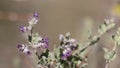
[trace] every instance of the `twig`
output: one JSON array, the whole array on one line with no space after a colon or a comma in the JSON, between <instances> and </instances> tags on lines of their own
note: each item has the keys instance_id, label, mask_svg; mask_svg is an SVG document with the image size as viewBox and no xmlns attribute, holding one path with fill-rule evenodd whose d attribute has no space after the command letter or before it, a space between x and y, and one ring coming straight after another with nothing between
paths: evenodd
<instances>
[{"instance_id":1,"label":"twig","mask_svg":"<svg viewBox=\"0 0 120 68\"><path fill-rule=\"evenodd\" d=\"M106 60L106 63L105 68L108 68L110 62L111 62L110 58L109 60ZM117 44L115 44L114 49L113 47L112 52L114 52L112 57L117 53L115 52Z\"/></svg>"},{"instance_id":2,"label":"twig","mask_svg":"<svg viewBox=\"0 0 120 68\"><path fill-rule=\"evenodd\" d=\"M105 66L105 68L108 68L109 64L109 62L107 62Z\"/></svg>"}]
</instances>

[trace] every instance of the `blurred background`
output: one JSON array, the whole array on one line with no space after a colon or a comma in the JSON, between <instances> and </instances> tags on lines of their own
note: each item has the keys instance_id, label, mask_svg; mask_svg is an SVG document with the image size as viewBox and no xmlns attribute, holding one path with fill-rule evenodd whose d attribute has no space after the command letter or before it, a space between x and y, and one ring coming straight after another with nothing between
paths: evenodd
<instances>
[{"instance_id":1,"label":"blurred background","mask_svg":"<svg viewBox=\"0 0 120 68\"><path fill-rule=\"evenodd\" d=\"M109 18L113 17L116 19L116 23L119 25L120 8L117 4L118 4L118 0L0 0L0 68L30 68L30 65L35 66L34 60L29 60L32 58L24 55L22 55L20 54L17 49L16 46L18 43L26 43L27 40L26 39L24 36L18 29L20 25L26 25L29 19L33 12L37 12L41 15L39 17L39 21L38 25L36 25L35 31L39 32L41 36L46 37L48 37L50 40L50 47L48 48L52 49L53 45L58 44L59 44L58 39L58 35L61 34L65 34L66 32L70 32L72 36L78 40L78 42L85 42L87 39L88 35L87 30L92 30L92 34L95 35L97 34L97 30L99 25L103 22L105 18ZM93 46L90 51L89 56L90 57L88 61L89 62L89 66L86 68L104 68L104 65L103 52L101 47L105 47L112 48L113 44L111 41L109 36L114 30L104 35L101 41L100 41L98 45ZM119 55L116 60L111 63L109 68L120 68L119 62L120 63ZM117 8L116 9L116 5L117 5Z\"/></svg>"}]
</instances>

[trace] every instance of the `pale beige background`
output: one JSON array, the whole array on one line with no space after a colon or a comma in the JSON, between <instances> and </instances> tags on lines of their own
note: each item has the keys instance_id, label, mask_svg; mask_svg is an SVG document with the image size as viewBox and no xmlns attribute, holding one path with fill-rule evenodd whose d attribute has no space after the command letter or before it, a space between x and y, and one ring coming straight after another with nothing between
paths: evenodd
<instances>
[{"instance_id":1,"label":"pale beige background","mask_svg":"<svg viewBox=\"0 0 120 68\"><path fill-rule=\"evenodd\" d=\"M58 44L58 36L59 34L63 34L66 32L71 32L73 38L74 36L80 42L84 42L86 39L82 32L84 27L83 28L84 23L84 19L92 19L91 22L93 22L92 29L93 27L93 34L96 34L97 29L99 24L103 22L104 18L106 18L110 16L110 12L111 8L116 2L116 0L0 0L0 68L29 68L27 63L26 61L26 57L22 55L19 54L17 50L16 45L19 43L25 42L27 40L24 40L22 33L18 31L18 27L22 24L26 24L29 17L30 17L31 13L36 11L39 12L40 16L40 19L38 25L36 25L36 27L35 31L38 31L43 37L47 37L50 38L50 48L52 48L52 45L57 44ZM103 46L107 46L106 43L106 38L105 38L97 45L92 47L92 48L89 54L89 64L88 68L104 68L104 59L99 57L103 57L103 53L101 47ZM110 68L120 68L120 64L120 59L119 58L113 63L111 63ZM108 37L107 37L108 39L110 38ZM118 62L119 62L119 63L115 63Z\"/></svg>"}]
</instances>

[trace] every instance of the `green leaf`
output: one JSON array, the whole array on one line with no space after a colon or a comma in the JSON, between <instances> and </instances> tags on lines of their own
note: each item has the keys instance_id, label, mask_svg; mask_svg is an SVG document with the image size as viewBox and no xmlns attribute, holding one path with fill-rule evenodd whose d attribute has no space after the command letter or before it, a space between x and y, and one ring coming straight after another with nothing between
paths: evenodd
<instances>
[{"instance_id":1,"label":"green leaf","mask_svg":"<svg viewBox=\"0 0 120 68\"><path fill-rule=\"evenodd\" d=\"M85 68L88 64L89 63L83 63L81 66L81 68Z\"/></svg>"},{"instance_id":2,"label":"green leaf","mask_svg":"<svg viewBox=\"0 0 120 68\"><path fill-rule=\"evenodd\" d=\"M114 27L115 25L115 23L111 23L107 26L107 30L108 30Z\"/></svg>"},{"instance_id":3,"label":"green leaf","mask_svg":"<svg viewBox=\"0 0 120 68\"><path fill-rule=\"evenodd\" d=\"M116 57L116 53L113 51L109 51L111 52L106 52L104 56L105 59L110 61L115 59Z\"/></svg>"},{"instance_id":4,"label":"green leaf","mask_svg":"<svg viewBox=\"0 0 120 68\"><path fill-rule=\"evenodd\" d=\"M49 52L48 58L54 60L55 60L55 54L53 52Z\"/></svg>"},{"instance_id":5,"label":"green leaf","mask_svg":"<svg viewBox=\"0 0 120 68\"><path fill-rule=\"evenodd\" d=\"M104 52L107 53L108 51L108 49L107 48L103 48Z\"/></svg>"},{"instance_id":6,"label":"green leaf","mask_svg":"<svg viewBox=\"0 0 120 68\"><path fill-rule=\"evenodd\" d=\"M60 59L61 55L60 57L61 53L60 48L58 47L54 49L55 58L58 59Z\"/></svg>"},{"instance_id":7,"label":"green leaf","mask_svg":"<svg viewBox=\"0 0 120 68\"><path fill-rule=\"evenodd\" d=\"M101 24L98 30L98 31L101 35L105 33L105 32L109 30L115 26L115 23L113 22L108 23L104 22L106 23Z\"/></svg>"},{"instance_id":8,"label":"green leaf","mask_svg":"<svg viewBox=\"0 0 120 68\"><path fill-rule=\"evenodd\" d=\"M38 63L38 64L45 65L45 63L46 57L42 56L39 62Z\"/></svg>"},{"instance_id":9,"label":"green leaf","mask_svg":"<svg viewBox=\"0 0 120 68\"><path fill-rule=\"evenodd\" d=\"M28 41L31 42L32 40L32 36L30 35L28 35Z\"/></svg>"},{"instance_id":10,"label":"green leaf","mask_svg":"<svg viewBox=\"0 0 120 68\"><path fill-rule=\"evenodd\" d=\"M112 35L112 39L119 47L120 43L120 34L118 30L116 33L117 34Z\"/></svg>"},{"instance_id":11,"label":"green leaf","mask_svg":"<svg viewBox=\"0 0 120 68\"><path fill-rule=\"evenodd\" d=\"M44 55L44 57L48 58L49 52L49 50L47 48L46 51L41 54L40 57L41 59Z\"/></svg>"},{"instance_id":12,"label":"green leaf","mask_svg":"<svg viewBox=\"0 0 120 68\"><path fill-rule=\"evenodd\" d=\"M102 24L102 26L101 24L98 30L99 33L102 34L106 31L106 26L107 28L106 24Z\"/></svg>"},{"instance_id":13,"label":"green leaf","mask_svg":"<svg viewBox=\"0 0 120 68\"><path fill-rule=\"evenodd\" d=\"M100 40L100 37L96 36L95 35L90 43L90 45L94 45L96 43Z\"/></svg>"},{"instance_id":14,"label":"green leaf","mask_svg":"<svg viewBox=\"0 0 120 68\"><path fill-rule=\"evenodd\" d=\"M69 68L69 63L65 60L60 59L59 63L60 61L60 63L63 67L64 68Z\"/></svg>"},{"instance_id":15,"label":"green leaf","mask_svg":"<svg viewBox=\"0 0 120 68\"><path fill-rule=\"evenodd\" d=\"M39 33L35 32L37 33L33 33L32 36L35 37L39 37Z\"/></svg>"}]
</instances>

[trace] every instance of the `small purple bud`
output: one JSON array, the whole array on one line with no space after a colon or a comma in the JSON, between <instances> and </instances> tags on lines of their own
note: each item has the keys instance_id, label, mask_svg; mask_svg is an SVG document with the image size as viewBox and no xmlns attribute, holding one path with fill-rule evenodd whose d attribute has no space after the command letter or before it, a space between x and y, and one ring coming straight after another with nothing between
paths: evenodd
<instances>
[{"instance_id":1,"label":"small purple bud","mask_svg":"<svg viewBox=\"0 0 120 68\"><path fill-rule=\"evenodd\" d=\"M66 55L62 54L61 56L62 60L66 60L67 56L66 58Z\"/></svg>"},{"instance_id":2,"label":"small purple bud","mask_svg":"<svg viewBox=\"0 0 120 68\"><path fill-rule=\"evenodd\" d=\"M48 44L45 44L44 47L47 48L48 48Z\"/></svg>"},{"instance_id":3,"label":"small purple bud","mask_svg":"<svg viewBox=\"0 0 120 68\"><path fill-rule=\"evenodd\" d=\"M46 44L47 43L49 42L48 39L48 38L43 38L43 40Z\"/></svg>"},{"instance_id":4,"label":"small purple bud","mask_svg":"<svg viewBox=\"0 0 120 68\"><path fill-rule=\"evenodd\" d=\"M19 44L17 46L18 50L20 48L22 48L22 46L23 45Z\"/></svg>"},{"instance_id":5,"label":"small purple bud","mask_svg":"<svg viewBox=\"0 0 120 68\"><path fill-rule=\"evenodd\" d=\"M75 46L71 46L71 48L70 46L71 50L76 50L78 48Z\"/></svg>"},{"instance_id":6,"label":"small purple bud","mask_svg":"<svg viewBox=\"0 0 120 68\"><path fill-rule=\"evenodd\" d=\"M25 32L26 30L24 26L20 26L19 29L20 31Z\"/></svg>"},{"instance_id":7,"label":"small purple bud","mask_svg":"<svg viewBox=\"0 0 120 68\"><path fill-rule=\"evenodd\" d=\"M34 12L33 17L38 18L39 16L40 15L36 12Z\"/></svg>"},{"instance_id":8,"label":"small purple bud","mask_svg":"<svg viewBox=\"0 0 120 68\"><path fill-rule=\"evenodd\" d=\"M26 47L23 49L23 53L29 55L31 54L30 49L29 51L28 47Z\"/></svg>"},{"instance_id":9,"label":"small purple bud","mask_svg":"<svg viewBox=\"0 0 120 68\"><path fill-rule=\"evenodd\" d=\"M48 38L43 38L44 46L46 48L48 48L49 43Z\"/></svg>"},{"instance_id":10,"label":"small purple bud","mask_svg":"<svg viewBox=\"0 0 120 68\"><path fill-rule=\"evenodd\" d=\"M64 52L61 56L62 59L65 60L71 55L71 52L70 51L66 52L64 55Z\"/></svg>"},{"instance_id":11,"label":"small purple bud","mask_svg":"<svg viewBox=\"0 0 120 68\"><path fill-rule=\"evenodd\" d=\"M69 50L66 54L67 58L68 57L72 54L71 53Z\"/></svg>"},{"instance_id":12,"label":"small purple bud","mask_svg":"<svg viewBox=\"0 0 120 68\"><path fill-rule=\"evenodd\" d=\"M26 52L27 55L31 55L31 52L29 51Z\"/></svg>"},{"instance_id":13,"label":"small purple bud","mask_svg":"<svg viewBox=\"0 0 120 68\"><path fill-rule=\"evenodd\" d=\"M66 58L70 56L71 55L71 51L69 50L64 50L62 56L62 58L65 58L66 56Z\"/></svg>"},{"instance_id":14,"label":"small purple bud","mask_svg":"<svg viewBox=\"0 0 120 68\"><path fill-rule=\"evenodd\" d=\"M17 47L20 52L23 52L24 51L24 47L26 47L22 44L18 44Z\"/></svg>"}]
</instances>

